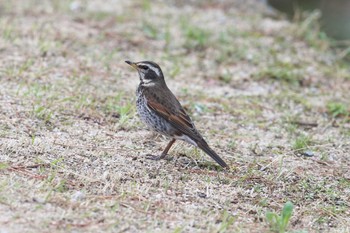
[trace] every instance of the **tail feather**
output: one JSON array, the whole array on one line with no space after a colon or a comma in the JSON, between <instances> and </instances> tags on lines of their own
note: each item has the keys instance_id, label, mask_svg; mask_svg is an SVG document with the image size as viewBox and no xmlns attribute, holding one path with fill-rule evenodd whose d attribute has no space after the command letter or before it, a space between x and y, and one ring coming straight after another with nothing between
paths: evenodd
<instances>
[{"instance_id":1,"label":"tail feather","mask_svg":"<svg viewBox=\"0 0 350 233\"><path fill-rule=\"evenodd\" d=\"M214 152L204 140L200 142L197 142L197 146L201 149L213 159L221 166L224 168L228 168L228 165Z\"/></svg>"}]
</instances>

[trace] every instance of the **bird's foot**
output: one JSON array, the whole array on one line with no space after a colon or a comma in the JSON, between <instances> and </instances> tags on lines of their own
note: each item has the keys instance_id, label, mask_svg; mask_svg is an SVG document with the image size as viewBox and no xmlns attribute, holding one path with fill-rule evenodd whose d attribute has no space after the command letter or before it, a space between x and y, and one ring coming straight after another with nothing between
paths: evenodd
<instances>
[{"instance_id":1,"label":"bird's foot","mask_svg":"<svg viewBox=\"0 0 350 233\"><path fill-rule=\"evenodd\" d=\"M152 160L160 160L164 158L166 156L161 155L157 156L158 155L146 154L146 158Z\"/></svg>"}]
</instances>

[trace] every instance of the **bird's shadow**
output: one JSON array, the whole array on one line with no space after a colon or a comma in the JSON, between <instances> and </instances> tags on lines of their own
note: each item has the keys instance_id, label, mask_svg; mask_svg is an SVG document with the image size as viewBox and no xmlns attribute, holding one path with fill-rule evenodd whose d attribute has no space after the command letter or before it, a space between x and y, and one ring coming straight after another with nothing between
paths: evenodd
<instances>
[{"instance_id":1,"label":"bird's shadow","mask_svg":"<svg viewBox=\"0 0 350 233\"><path fill-rule=\"evenodd\" d=\"M206 161L198 161L190 157L189 157L185 154L180 154L177 156L170 156L168 155L165 159L170 162L170 161L174 161L174 166L191 169L203 169L213 171L224 171L224 169L219 165L214 162Z\"/></svg>"}]
</instances>

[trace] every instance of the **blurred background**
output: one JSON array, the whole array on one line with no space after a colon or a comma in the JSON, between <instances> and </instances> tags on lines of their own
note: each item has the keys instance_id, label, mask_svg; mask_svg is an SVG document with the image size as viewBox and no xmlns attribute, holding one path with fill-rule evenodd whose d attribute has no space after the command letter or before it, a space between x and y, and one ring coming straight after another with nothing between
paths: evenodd
<instances>
[{"instance_id":1,"label":"blurred background","mask_svg":"<svg viewBox=\"0 0 350 233\"><path fill-rule=\"evenodd\" d=\"M320 10L320 21L322 26L322 30L326 32L328 36L341 40L350 40L350 2L346 0L268 0L268 4L277 9L287 14L291 17L295 17L304 11L311 11Z\"/></svg>"},{"instance_id":2,"label":"blurred background","mask_svg":"<svg viewBox=\"0 0 350 233\"><path fill-rule=\"evenodd\" d=\"M287 200L295 206L288 230L292 232L349 232L350 201L350 129L349 0L316 1L298 0L175 0L0 0L0 232L57 232L162 232L276 232L276 225L265 216L268 212L280 213ZM159 154L168 141L162 137L151 134L139 120L135 110L135 90L139 82L136 72L126 65L124 61L152 60L161 66L169 88L174 92L211 146L233 169L225 174L206 155L186 144L176 143L169 155L169 160L153 161L144 158L146 153Z\"/></svg>"}]
</instances>

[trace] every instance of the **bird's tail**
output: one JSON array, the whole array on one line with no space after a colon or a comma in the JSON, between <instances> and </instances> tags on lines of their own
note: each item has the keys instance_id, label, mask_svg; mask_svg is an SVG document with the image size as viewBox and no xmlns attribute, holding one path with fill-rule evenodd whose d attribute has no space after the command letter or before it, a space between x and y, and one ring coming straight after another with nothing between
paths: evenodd
<instances>
[{"instance_id":1,"label":"bird's tail","mask_svg":"<svg viewBox=\"0 0 350 233\"><path fill-rule=\"evenodd\" d=\"M199 141L201 142L197 142L197 146L201 149L213 159L221 166L224 168L228 168L228 166L209 146L204 140Z\"/></svg>"}]
</instances>

